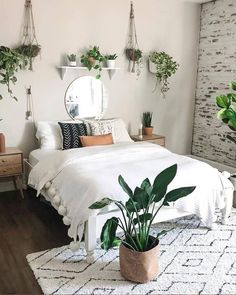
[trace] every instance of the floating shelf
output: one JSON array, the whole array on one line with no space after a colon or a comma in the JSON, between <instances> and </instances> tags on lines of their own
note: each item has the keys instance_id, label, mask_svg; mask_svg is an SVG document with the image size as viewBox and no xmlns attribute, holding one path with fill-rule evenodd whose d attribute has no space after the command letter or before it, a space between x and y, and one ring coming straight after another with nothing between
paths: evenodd
<instances>
[{"instance_id":1,"label":"floating shelf","mask_svg":"<svg viewBox=\"0 0 236 295\"><path fill-rule=\"evenodd\" d=\"M60 70L60 75L62 80L64 79L65 75L66 74L68 70L88 70L87 67L77 66L61 66L57 68ZM118 70L121 68L114 68L102 67L102 70L107 70L110 78L111 80L112 78L115 73L117 69Z\"/></svg>"}]
</instances>

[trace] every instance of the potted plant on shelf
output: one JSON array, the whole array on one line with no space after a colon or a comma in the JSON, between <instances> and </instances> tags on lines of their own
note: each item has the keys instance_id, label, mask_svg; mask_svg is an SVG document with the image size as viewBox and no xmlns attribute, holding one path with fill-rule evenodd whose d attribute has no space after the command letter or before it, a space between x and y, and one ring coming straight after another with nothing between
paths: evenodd
<instances>
[{"instance_id":1,"label":"potted plant on shelf","mask_svg":"<svg viewBox=\"0 0 236 295\"><path fill-rule=\"evenodd\" d=\"M93 46L92 49L88 50L85 54L81 56L81 63L86 67L87 67L89 71L92 69L94 69L98 71L96 78L99 79L101 78L102 64L105 60L104 56L101 54L98 46Z\"/></svg>"},{"instance_id":2,"label":"potted plant on shelf","mask_svg":"<svg viewBox=\"0 0 236 295\"><path fill-rule=\"evenodd\" d=\"M139 76L141 72L140 68L141 66L142 61L143 53L140 49L130 48L125 49L126 55L130 62L132 62L131 72L135 72L136 71L137 76Z\"/></svg>"},{"instance_id":3,"label":"potted plant on shelf","mask_svg":"<svg viewBox=\"0 0 236 295\"><path fill-rule=\"evenodd\" d=\"M118 56L116 55L118 54L110 54L105 56L106 63L108 68L115 68L115 62Z\"/></svg>"},{"instance_id":4,"label":"potted plant on shelf","mask_svg":"<svg viewBox=\"0 0 236 295\"><path fill-rule=\"evenodd\" d=\"M120 270L123 277L128 280L141 283L147 282L153 279L158 275L159 269L159 263L158 259L159 249L159 237L166 233L165 229L161 231L155 237L151 236L150 232L152 224L157 222L155 218L160 210L164 206L169 206L169 203L174 202L190 194L194 191L195 187L183 187L167 192L168 185L173 181L177 171L177 166L176 164L166 169L158 174L152 185L147 177L142 183L140 187L136 187L133 192L121 175L118 180L124 192L128 195L128 199L125 204L121 201L113 200L109 198L104 198L100 201L96 202L89 207L91 209L101 209L106 206L114 203L122 213L122 218L113 217L107 220L102 229L101 236L101 247L106 250L120 245ZM123 237L116 236L118 226L123 232Z\"/></svg>"},{"instance_id":5,"label":"potted plant on shelf","mask_svg":"<svg viewBox=\"0 0 236 295\"><path fill-rule=\"evenodd\" d=\"M69 54L71 55L67 55L68 63L69 66L71 66L75 67L77 65L76 60L76 54Z\"/></svg>"},{"instance_id":6,"label":"potted plant on shelf","mask_svg":"<svg viewBox=\"0 0 236 295\"><path fill-rule=\"evenodd\" d=\"M236 134L236 111L235 107L236 99L236 93L227 93L229 94L225 94L217 96L216 99L217 106L222 109L217 113L217 118L221 120L226 124L227 124L230 129ZM236 208L236 173L235 173L231 175L230 179L234 186L235 190L233 203L235 208ZM234 137L228 134L226 138L233 142L235 145L236 143L236 137ZM236 82L232 82L231 81L230 86L233 91L236 91Z\"/></svg>"},{"instance_id":7,"label":"potted plant on shelf","mask_svg":"<svg viewBox=\"0 0 236 295\"><path fill-rule=\"evenodd\" d=\"M145 130L143 130L145 135L152 135L153 131L152 120L153 113L148 111L147 112L143 112L142 120L143 122L143 129Z\"/></svg>"},{"instance_id":8,"label":"potted plant on shelf","mask_svg":"<svg viewBox=\"0 0 236 295\"><path fill-rule=\"evenodd\" d=\"M0 74L1 78L0 80L0 84L4 84L7 86L7 90L10 96L17 101L17 99L13 94L13 92L11 88L11 83L14 84L17 82L16 73L18 70L23 68L27 63L27 61L25 57L17 51L4 46L0 46ZM4 98L3 97L0 93L0 99Z\"/></svg>"},{"instance_id":9,"label":"potted plant on shelf","mask_svg":"<svg viewBox=\"0 0 236 295\"><path fill-rule=\"evenodd\" d=\"M173 59L170 55L164 52L157 52L155 51L150 54L149 59L149 68L150 72L155 73L157 81L154 90L155 91L159 82L161 88L161 92L164 98L169 89L169 83L168 79L174 74L175 74L179 66L179 64L175 61Z\"/></svg>"}]
</instances>

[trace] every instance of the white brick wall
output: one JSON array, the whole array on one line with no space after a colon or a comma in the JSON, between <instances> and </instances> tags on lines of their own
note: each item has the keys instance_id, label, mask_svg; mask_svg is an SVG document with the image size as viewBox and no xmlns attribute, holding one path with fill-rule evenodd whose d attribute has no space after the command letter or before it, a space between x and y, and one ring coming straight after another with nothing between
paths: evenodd
<instances>
[{"instance_id":1,"label":"white brick wall","mask_svg":"<svg viewBox=\"0 0 236 295\"><path fill-rule=\"evenodd\" d=\"M207 3L202 5L201 20L201 26L199 52L199 60L197 84L193 141L192 154L221 163L236 167L236 145L225 138L227 134L234 135L228 127L216 118L216 114L219 109L216 105L216 96L229 91L228 85L230 81L236 80L236 0L220 0Z\"/></svg>"}]
</instances>

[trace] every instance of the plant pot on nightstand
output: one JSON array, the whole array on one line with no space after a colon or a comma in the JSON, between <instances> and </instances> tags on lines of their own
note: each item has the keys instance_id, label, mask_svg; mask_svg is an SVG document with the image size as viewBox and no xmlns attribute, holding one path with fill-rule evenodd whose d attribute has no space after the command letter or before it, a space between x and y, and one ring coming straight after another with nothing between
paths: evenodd
<instances>
[{"instance_id":1,"label":"plant pot on nightstand","mask_svg":"<svg viewBox=\"0 0 236 295\"><path fill-rule=\"evenodd\" d=\"M144 127L144 135L152 135L153 133L153 127Z\"/></svg>"}]
</instances>

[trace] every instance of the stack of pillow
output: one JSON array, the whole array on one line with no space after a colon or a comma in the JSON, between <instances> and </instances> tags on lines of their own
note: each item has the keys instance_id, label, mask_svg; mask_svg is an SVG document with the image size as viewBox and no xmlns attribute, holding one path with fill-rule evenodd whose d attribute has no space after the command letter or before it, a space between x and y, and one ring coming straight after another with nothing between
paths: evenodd
<instances>
[{"instance_id":1,"label":"stack of pillow","mask_svg":"<svg viewBox=\"0 0 236 295\"><path fill-rule=\"evenodd\" d=\"M104 145L116 143L127 142L133 142L129 135L126 128L125 124L123 120L119 118L116 119L111 119L95 121L96 120L84 120L79 122L69 121L71 122L66 122L40 121L36 123L36 130L37 128L36 136L39 141L41 149L68 149L77 148L96 145Z\"/></svg>"}]
</instances>

